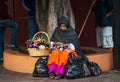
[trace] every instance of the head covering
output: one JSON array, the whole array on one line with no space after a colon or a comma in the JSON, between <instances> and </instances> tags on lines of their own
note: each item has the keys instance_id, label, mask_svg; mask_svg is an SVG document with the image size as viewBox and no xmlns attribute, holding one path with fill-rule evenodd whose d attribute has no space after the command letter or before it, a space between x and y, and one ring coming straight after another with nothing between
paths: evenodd
<instances>
[{"instance_id":1,"label":"head covering","mask_svg":"<svg viewBox=\"0 0 120 82\"><path fill-rule=\"evenodd\" d=\"M80 49L80 45L76 31L70 26L70 22L69 21L66 17L63 16L59 18L58 21L58 26L55 30L51 38L51 41L56 42L68 43L66 44L71 43L75 46L76 53L77 52L78 53L81 61L88 61L88 58L84 55L81 53ZM61 30L60 27L61 24L65 24L67 28L66 30Z\"/></svg>"},{"instance_id":2,"label":"head covering","mask_svg":"<svg viewBox=\"0 0 120 82\"><path fill-rule=\"evenodd\" d=\"M75 48L75 49L79 54L80 52L80 45L77 34L74 29L70 26L69 21L66 17L62 16L64 17L60 17L58 20L58 26L55 30L52 36L51 41L58 42L66 43L70 43L74 44ZM61 24L65 24L67 28L66 30L61 30L60 27Z\"/></svg>"}]
</instances>

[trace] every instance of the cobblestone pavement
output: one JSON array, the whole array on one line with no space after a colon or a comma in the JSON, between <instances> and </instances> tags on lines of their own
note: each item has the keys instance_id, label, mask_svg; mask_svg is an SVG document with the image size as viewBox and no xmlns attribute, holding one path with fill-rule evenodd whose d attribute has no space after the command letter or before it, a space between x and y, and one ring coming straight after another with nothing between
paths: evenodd
<instances>
[{"instance_id":1,"label":"cobblestone pavement","mask_svg":"<svg viewBox=\"0 0 120 82\"><path fill-rule=\"evenodd\" d=\"M88 77L84 78L75 79L71 79L67 80L69 79L54 80L48 78L40 77L32 77L32 75L30 74L20 73L9 71L3 68L2 63L0 63L0 82L120 82L120 71L113 70L108 72L102 73L101 75L97 76Z\"/></svg>"}]
</instances>

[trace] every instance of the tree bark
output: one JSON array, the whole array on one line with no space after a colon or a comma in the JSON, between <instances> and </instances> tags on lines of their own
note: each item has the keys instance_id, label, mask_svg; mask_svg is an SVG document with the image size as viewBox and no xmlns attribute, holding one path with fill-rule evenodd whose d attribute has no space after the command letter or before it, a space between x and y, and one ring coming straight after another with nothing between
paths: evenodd
<instances>
[{"instance_id":1,"label":"tree bark","mask_svg":"<svg viewBox=\"0 0 120 82\"><path fill-rule=\"evenodd\" d=\"M70 0L36 0L36 18L39 29L40 30L44 31L48 33L49 37L51 37L53 32L54 32L54 30L57 26L57 21L59 17L64 16L68 17L68 18L70 21L71 26L74 28L75 28L75 21L73 13L70 2Z\"/></svg>"}]
</instances>

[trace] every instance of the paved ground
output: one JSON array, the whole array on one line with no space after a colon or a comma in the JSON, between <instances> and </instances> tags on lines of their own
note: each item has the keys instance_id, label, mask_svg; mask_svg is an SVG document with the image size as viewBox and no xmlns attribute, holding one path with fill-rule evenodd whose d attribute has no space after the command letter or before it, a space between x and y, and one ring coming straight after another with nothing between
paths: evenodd
<instances>
[{"instance_id":1,"label":"paved ground","mask_svg":"<svg viewBox=\"0 0 120 82\"><path fill-rule=\"evenodd\" d=\"M4 69L2 64L4 63L0 62L0 82L120 82L120 71L114 70L112 70L108 72L102 73L101 75L97 76L83 78L77 79L72 79L70 80L66 79L56 80L52 80L48 78L38 77L32 77L32 75L30 74L20 73L11 71Z\"/></svg>"},{"instance_id":2,"label":"paved ground","mask_svg":"<svg viewBox=\"0 0 120 82\"><path fill-rule=\"evenodd\" d=\"M107 72L100 74L102 75L92 77L88 77L79 79L74 79L70 80L66 79L56 80L52 80L48 78L38 77L32 77L32 75L30 74L19 73L15 72L9 71L3 68L1 61L0 63L0 82L120 82L120 71L114 70Z\"/></svg>"}]
</instances>

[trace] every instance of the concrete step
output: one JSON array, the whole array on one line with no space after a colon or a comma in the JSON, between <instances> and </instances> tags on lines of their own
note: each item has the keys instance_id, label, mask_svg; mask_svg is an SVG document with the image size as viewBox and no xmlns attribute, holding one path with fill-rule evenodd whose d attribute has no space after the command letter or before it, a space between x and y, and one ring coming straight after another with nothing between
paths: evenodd
<instances>
[{"instance_id":1,"label":"concrete step","mask_svg":"<svg viewBox=\"0 0 120 82\"><path fill-rule=\"evenodd\" d=\"M17 51L9 50L11 49L6 49L4 53L4 62L3 64L4 68L5 68L12 71L24 73L30 73L30 74L32 73L36 62L39 57L32 57L27 54L24 54ZM112 69L113 67L113 53L104 49L95 48L89 47L83 47L82 46L81 51L83 51L84 54L88 57L89 61L95 62L99 64L103 71L108 71Z\"/></svg>"}]
</instances>

